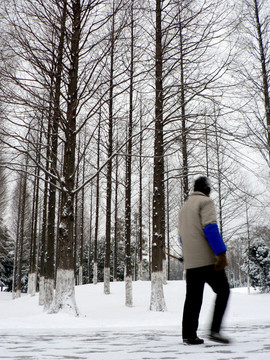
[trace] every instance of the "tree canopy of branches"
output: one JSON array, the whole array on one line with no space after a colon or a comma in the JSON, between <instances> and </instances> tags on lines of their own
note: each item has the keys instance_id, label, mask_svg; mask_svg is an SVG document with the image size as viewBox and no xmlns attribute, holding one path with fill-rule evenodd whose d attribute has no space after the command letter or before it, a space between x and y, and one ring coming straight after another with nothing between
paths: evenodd
<instances>
[{"instance_id":1,"label":"tree canopy of branches","mask_svg":"<svg viewBox=\"0 0 270 360\"><path fill-rule=\"evenodd\" d=\"M40 304L53 313L64 309L78 315L74 288L75 284L104 281L104 294L110 294L110 280L122 278L125 267L126 305L132 307L132 279L152 279L150 309L158 311L167 310L162 290L166 279L166 253L178 253L176 221L178 209L190 194L194 176L204 173L211 178L221 234L232 252L230 269L234 274L234 284L243 259L240 250L247 231L246 222L253 228L259 221L257 214L266 214L269 201L264 199L265 183L269 181L269 31L268 0L216 1L182 0L112 0L2 0L0 6L1 25L0 51L0 216L4 237L1 255L9 268L13 245L13 291L18 297L26 288L32 296L39 288ZM3 216L11 210L16 215L12 218ZM268 226L269 218L262 216L260 220ZM267 162L262 164L260 155ZM168 266L169 273L175 267ZM256 180L260 186L253 186Z\"/></svg>"}]
</instances>

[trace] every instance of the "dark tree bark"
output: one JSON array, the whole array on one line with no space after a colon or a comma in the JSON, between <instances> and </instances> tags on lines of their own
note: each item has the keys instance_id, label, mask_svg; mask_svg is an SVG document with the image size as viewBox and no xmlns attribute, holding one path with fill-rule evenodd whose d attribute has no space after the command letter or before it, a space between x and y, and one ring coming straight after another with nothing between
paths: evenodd
<instances>
[{"instance_id":1,"label":"dark tree bark","mask_svg":"<svg viewBox=\"0 0 270 360\"><path fill-rule=\"evenodd\" d=\"M115 160L115 205L114 224L114 248L113 267L113 280L117 282L117 276L118 258L118 191L119 185L118 180L119 173L118 169L119 163L119 159L118 155L116 155Z\"/></svg>"},{"instance_id":2,"label":"dark tree bark","mask_svg":"<svg viewBox=\"0 0 270 360\"><path fill-rule=\"evenodd\" d=\"M166 310L166 308L163 291L163 271L162 266L164 253L165 229L165 206L164 171L164 161L163 112L163 75L162 36L162 20L161 22L162 10L161 8L162 0L156 0L156 49L155 80L156 78L155 87L156 92L155 99L155 129L154 152L153 198L153 217L152 252L151 299L150 310L162 311Z\"/></svg>"},{"instance_id":3,"label":"dark tree bark","mask_svg":"<svg viewBox=\"0 0 270 360\"><path fill-rule=\"evenodd\" d=\"M18 211L17 236L15 252L16 252L15 256L16 262L15 261L14 271L15 275L14 280L13 297L21 297L22 273L23 254L24 246L25 225L26 211L27 184L27 178L28 164L29 160L26 154L25 164L23 167L23 171L20 175L19 186L19 202Z\"/></svg>"},{"instance_id":4,"label":"dark tree bark","mask_svg":"<svg viewBox=\"0 0 270 360\"><path fill-rule=\"evenodd\" d=\"M100 110L98 128L97 149L97 165L96 165L98 173L97 172L96 183L96 204L95 215L96 213L95 222L94 245L94 262L93 279L93 283L97 285L98 279L98 241L99 221L99 212L100 192L100 175L99 171L100 165L100 143L101 123L101 108Z\"/></svg>"},{"instance_id":5,"label":"dark tree bark","mask_svg":"<svg viewBox=\"0 0 270 360\"><path fill-rule=\"evenodd\" d=\"M186 124L186 108L185 91L185 87L184 64L183 43L182 24L180 19L179 25L180 47L180 85L181 117L181 121L182 125L181 130L181 139L182 161L182 168L183 186L184 202L188 197L189 192L188 171L188 161L187 138L187 134L188 132Z\"/></svg>"},{"instance_id":6,"label":"dark tree bark","mask_svg":"<svg viewBox=\"0 0 270 360\"><path fill-rule=\"evenodd\" d=\"M142 280L143 276L143 220L142 222L143 216L143 186L142 182L143 178L143 164L142 160L143 152L143 142L142 121L142 112L140 115L140 133L139 154L139 205L139 215L138 213L139 219L139 271L139 280Z\"/></svg>"},{"instance_id":7,"label":"dark tree bark","mask_svg":"<svg viewBox=\"0 0 270 360\"><path fill-rule=\"evenodd\" d=\"M67 99L67 109L64 133L65 137L63 167L63 179L61 185L61 208L59 238L59 261L57 271L55 296L51 309L52 312L57 312L61 309L66 308L78 315L75 299L74 266L73 242L74 220L74 198L76 145L76 121L78 98L78 76L79 54L79 49L81 30L81 5L80 0L73 0L71 7L71 13L72 29L70 41L70 60Z\"/></svg>"},{"instance_id":8,"label":"dark tree bark","mask_svg":"<svg viewBox=\"0 0 270 360\"><path fill-rule=\"evenodd\" d=\"M60 108L61 84L61 78L63 67L63 61L64 43L66 26L67 6L67 1L65 0L63 4L60 33L59 41L56 58L55 71L55 83L53 87L53 107L51 133L50 138L51 142L49 151L50 167L49 192L48 207L48 222L47 229L48 233L47 238L46 264L45 287L45 309L48 309L51 305L53 299L55 272L55 248L56 228L55 230L56 222L56 187L57 169L58 135L61 113Z\"/></svg>"},{"instance_id":9,"label":"dark tree bark","mask_svg":"<svg viewBox=\"0 0 270 360\"><path fill-rule=\"evenodd\" d=\"M107 188L106 193L107 193L106 204L106 222L105 245L105 251L104 274L104 294L110 294L110 262L111 240L111 227L112 187L112 165L113 143L113 104L114 76L114 62L115 40L115 13L114 0L113 2L113 10L112 21L111 38L110 61L110 70L109 93L109 107L108 130L108 134L107 153L108 159L106 180L107 184Z\"/></svg>"},{"instance_id":10,"label":"dark tree bark","mask_svg":"<svg viewBox=\"0 0 270 360\"><path fill-rule=\"evenodd\" d=\"M80 249L79 256L79 285L83 285L83 264L84 244L84 229L85 223L84 219L85 205L85 188L83 187L81 191L82 191L81 196L80 213L80 217L79 246L80 246L79 251ZM85 174L86 160L84 155L82 163L82 183L84 183L85 179ZM85 138L84 141L84 148L86 144Z\"/></svg>"},{"instance_id":11,"label":"dark tree bark","mask_svg":"<svg viewBox=\"0 0 270 360\"><path fill-rule=\"evenodd\" d=\"M36 292L37 280L37 237L38 215L39 198L40 176L40 168L36 167L35 171L33 195L32 210L31 238L30 241L30 267L28 277L28 293L32 296L34 296ZM42 132L40 131L39 139L37 149L37 161L39 164L40 157Z\"/></svg>"},{"instance_id":12,"label":"dark tree bark","mask_svg":"<svg viewBox=\"0 0 270 360\"><path fill-rule=\"evenodd\" d=\"M126 306L131 307L133 303L132 294L132 275L131 252L131 200L132 178L131 174L132 154L132 144L133 122L133 103L134 81L134 13L134 1L132 0L131 3L131 7L130 11L131 21L130 29L131 33L130 54L130 66L129 70L130 74L129 81L129 118L127 134L128 140L127 146L126 167L126 175L125 198L125 254L126 264L125 262L126 270L125 274L126 292L126 298L125 302Z\"/></svg>"},{"instance_id":13,"label":"dark tree bark","mask_svg":"<svg viewBox=\"0 0 270 360\"><path fill-rule=\"evenodd\" d=\"M48 184L49 180L49 172L50 146L51 124L50 117L51 112L51 108L50 106L48 119L47 136L46 161L45 170L46 168L45 176L44 189L43 198L42 221L41 233L40 256L40 269L39 292L39 305L45 305L45 286L46 264L47 238L48 234L47 230L48 220L48 202L49 188ZM51 88L51 97L52 95L52 86Z\"/></svg>"}]
</instances>

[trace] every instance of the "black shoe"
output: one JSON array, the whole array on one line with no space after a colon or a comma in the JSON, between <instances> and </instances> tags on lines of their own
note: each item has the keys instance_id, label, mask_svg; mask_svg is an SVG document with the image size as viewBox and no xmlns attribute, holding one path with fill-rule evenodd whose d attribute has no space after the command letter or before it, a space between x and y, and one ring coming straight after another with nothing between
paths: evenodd
<instances>
[{"instance_id":1,"label":"black shoe","mask_svg":"<svg viewBox=\"0 0 270 360\"><path fill-rule=\"evenodd\" d=\"M221 333L211 332L209 336L209 340L210 340L221 343L225 344L229 344L230 342L231 341L227 338L221 335L219 334Z\"/></svg>"},{"instance_id":2,"label":"black shoe","mask_svg":"<svg viewBox=\"0 0 270 360\"><path fill-rule=\"evenodd\" d=\"M183 339L183 343L187 345L196 345L203 344L204 342L204 340L197 337L195 338L185 338Z\"/></svg>"}]
</instances>

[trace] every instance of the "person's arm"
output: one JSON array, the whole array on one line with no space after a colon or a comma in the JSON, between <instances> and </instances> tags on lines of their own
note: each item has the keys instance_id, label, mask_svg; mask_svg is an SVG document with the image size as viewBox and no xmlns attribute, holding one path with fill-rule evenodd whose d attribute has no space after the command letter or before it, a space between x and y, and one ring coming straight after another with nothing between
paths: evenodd
<instances>
[{"instance_id":1,"label":"person's arm","mask_svg":"<svg viewBox=\"0 0 270 360\"><path fill-rule=\"evenodd\" d=\"M217 257L217 261L215 265L215 269L219 271L224 269L227 265L226 252L227 249L224 243L220 233L217 225L215 209L213 201L209 201L201 208L201 217L203 228L204 233L207 240L212 249Z\"/></svg>"},{"instance_id":2,"label":"person's arm","mask_svg":"<svg viewBox=\"0 0 270 360\"><path fill-rule=\"evenodd\" d=\"M215 254L218 255L223 252L226 252L227 249L220 234L218 227L216 223L212 223L204 227L203 229L205 236L209 243Z\"/></svg>"},{"instance_id":3,"label":"person's arm","mask_svg":"<svg viewBox=\"0 0 270 360\"><path fill-rule=\"evenodd\" d=\"M226 251L227 249L220 234L218 227L216 223L212 223L204 227L203 231L204 231L205 236L214 252L217 256L217 260L215 265L215 269L216 271L220 271L222 270L228 265L226 255Z\"/></svg>"}]
</instances>

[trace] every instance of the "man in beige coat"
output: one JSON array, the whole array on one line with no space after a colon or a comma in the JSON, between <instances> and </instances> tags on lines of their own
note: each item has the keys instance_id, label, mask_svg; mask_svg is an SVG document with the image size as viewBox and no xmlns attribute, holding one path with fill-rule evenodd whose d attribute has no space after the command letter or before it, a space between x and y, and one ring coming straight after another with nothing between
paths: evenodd
<instances>
[{"instance_id":1,"label":"man in beige coat","mask_svg":"<svg viewBox=\"0 0 270 360\"><path fill-rule=\"evenodd\" d=\"M207 177L200 176L195 182L194 187L194 191L185 202L179 213L178 225L179 235L181 239L186 273L186 296L183 314L182 329L183 343L191 345L203 344L204 340L197 337L197 332L200 312L203 296L204 284L208 283L216 294L216 302L209 337L211 340L223 343L229 343L228 339L220 335L220 330L223 316L226 309L230 291L226 275L224 269L227 264L226 255L226 247L221 237L217 224L214 202L210 198L210 183Z\"/></svg>"}]
</instances>

